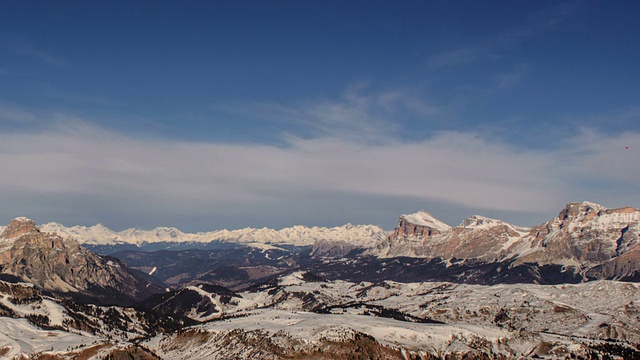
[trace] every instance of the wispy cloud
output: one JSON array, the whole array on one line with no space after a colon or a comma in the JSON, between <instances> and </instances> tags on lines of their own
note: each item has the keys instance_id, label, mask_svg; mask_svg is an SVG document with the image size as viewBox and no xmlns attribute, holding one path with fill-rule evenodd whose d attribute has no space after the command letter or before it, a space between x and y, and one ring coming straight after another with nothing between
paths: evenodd
<instances>
[{"instance_id":1,"label":"wispy cloud","mask_svg":"<svg viewBox=\"0 0 640 360\"><path fill-rule=\"evenodd\" d=\"M68 61L61 57L55 55L41 48L37 47L30 42L23 39L13 39L10 41L5 41L5 48L10 50L25 57L31 58L49 65L60 66L68 65Z\"/></svg>"},{"instance_id":2,"label":"wispy cloud","mask_svg":"<svg viewBox=\"0 0 640 360\"><path fill-rule=\"evenodd\" d=\"M25 109L11 104L0 102L0 123L11 123L22 124L33 123L38 119L38 115L32 111L25 110Z\"/></svg>"},{"instance_id":3,"label":"wispy cloud","mask_svg":"<svg viewBox=\"0 0 640 360\"><path fill-rule=\"evenodd\" d=\"M478 40L474 43L464 44L459 47L441 52L428 59L427 65L430 69L435 70L445 67L452 66L463 65L479 61L488 61L500 58L505 50L526 40L534 36L556 28L560 24L569 16L574 12L578 4L576 1L569 1L549 7L539 12L530 15L528 19L522 25L491 37Z\"/></svg>"},{"instance_id":4,"label":"wispy cloud","mask_svg":"<svg viewBox=\"0 0 640 360\"><path fill-rule=\"evenodd\" d=\"M385 141L396 138L398 132L404 130L401 118L409 113L424 118L431 118L441 113L442 109L432 101L409 89L398 89L379 92L373 91L365 84L356 84L348 87L338 99L301 103L297 105L285 105L278 103L240 103L233 106L227 105L216 105L214 109L283 124L290 128L298 126L311 137L332 137L363 141Z\"/></svg>"}]
</instances>

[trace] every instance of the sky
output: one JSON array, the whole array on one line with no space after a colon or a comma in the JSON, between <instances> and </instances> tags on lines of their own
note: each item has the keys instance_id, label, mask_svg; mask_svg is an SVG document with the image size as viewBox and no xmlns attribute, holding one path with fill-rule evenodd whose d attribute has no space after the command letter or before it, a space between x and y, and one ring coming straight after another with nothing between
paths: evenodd
<instances>
[{"instance_id":1,"label":"sky","mask_svg":"<svg viewBox=\"0 0 640 360\"><path fill-rule=\"evenodd\" d=\"M551 219L569 202L589 200L609 207L640 206L640 23L640 3L633 1L195 1L62 1L0 0L0 224L24 215L40 223L55 221L68 226L103 224L115 230L173 225L187 232L248 227L339 226L346 223L373 224L393 230L399 215L424 209L453 226L475 213L530 227Z\"/></svg>"}]
</instances>

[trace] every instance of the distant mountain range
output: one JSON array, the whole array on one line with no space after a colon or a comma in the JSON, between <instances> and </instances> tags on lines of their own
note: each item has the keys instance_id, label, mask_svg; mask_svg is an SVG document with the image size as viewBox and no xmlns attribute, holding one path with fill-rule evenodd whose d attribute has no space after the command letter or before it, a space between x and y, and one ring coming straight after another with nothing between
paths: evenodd
<instances>
[{"instance_id":1,"label":"distant mountain range","mask_svg":"<svg viewBox=\"0 0 640 360\"><path fill-rule=\"evenodd\" d=\"M41 231L55 233L64 238L71 238L99 253L114 254L123 251L187 250L192 249L214 250L238 246L252 247L263 253L267 251L283 251L289 253L308 253L315 258L325 257L340 258L356 252L361 256L368 256L380 259L403 257L432 260L440 259L448 264L475 263L506 263L511 268L522 265L557 266L582 278L636 279L640 267L640 210L631 207L611 209L589 202L568 204L554 219L533 228L520 227L503 221L476 215L466 219L458 226L452 227L440 221L425 211L400 216L397 228L390 232L373 225L346 225L332 228L296 226L279 230L250 228L193 233L186 233L174 228L162 227L151 230L130 229L115 232L99 224L91 227L79 226L67 227L51 222L40 226Z\"/></svg>"},{"instance_id":2,"label":"distant mountain range","mask_svg":"<svg viewBox=\"0 0 640 360\"><path fill-rule=\"evenodd\" d=\"M81 226L66 227L53 221L39 226L43 232L54 232L64 237L72 238L83 244L92 245L121 245L128 244L141 246L158 243L184 243L199 244L214 242L222 242L244 244L254 243L280 245L311 246L317 241L328 240L332 241L345 240L357 246L370 246L386 236L386 232L378 226L370 225L354 225L348 224L334 228L296 226L277 230L266 228L247 228L236 230L222 230L194 233L186 233L172 227L159 227L151 230L129 229L118 232L111 230L100 224L89 227Z\"/></svg>"},{"instance_id":3,"label":"distant mountain range","mask_svg":"<svg viewBox=\"0 0 640 360\"><path fill-rule=\"evenodd\" d=\"M114 232L102 226L67 228L52 222L39 227L29 218L16 218L0 230L0 358L77 358L212 359L349 358L353 353L375 359L506 358L640 358L639 310L636 303L640 295L640 262L640 210L633 208L608 209L592 202L569 203L556 217L536 227L526 228L475 215L452 228L425 211L400 216L396 230L389 232L370 225L329 228L297 226L280 230L248 229L188 234L173 228Z\"/></svg>"}]
</instances>

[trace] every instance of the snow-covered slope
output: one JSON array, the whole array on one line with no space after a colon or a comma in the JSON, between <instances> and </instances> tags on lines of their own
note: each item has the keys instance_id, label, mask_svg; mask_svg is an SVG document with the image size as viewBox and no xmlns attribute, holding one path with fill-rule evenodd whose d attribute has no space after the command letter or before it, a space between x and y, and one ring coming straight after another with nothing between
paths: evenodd
<instances>
[{"instance_id":1,"label":"snow-covered slope","mask_svg":"<svg viewBox=\"0 0 640 360\"><path fill-rule=\"evenodd\" d=\"M95 343L99 338L86 333L80 334L57 330L44 330L32 324L26 319L0 318L0 353L3 359L21 359L37 353L47 352L49 354L68 354L72 348L84 347L88 344Z\"/></svg>"},{"instance_id":2,"label":"snow-covered slope","mask_svg":"<svg viewBox=\"0 0 640 360\"><path fill-rule=\"evenodd\" d=\"M219 311L206 319L219 319L178 333L157 336L144 344L163 357L181 359L263 358L268 359L307 356L314 359L321 352L328 352L339 358L358 348L370 358L421 358L474 355L478 358L527 358L532 357L555 358L576 355L586 357L600 347L615 344L633 351L631 345L640 341L640 322L637 316L639 310L634 302L640 295L640 287L634 284L606 281L591 282L586 284L549 286L519 284L487 286L446 283L407 283L385 282L379 283L335 281L325 281L308 273L296 272L248 291L226 296L208 292L201 288L195 289L202 297L215 303Z\"/></svg>"},{"instance_id":3,"label":"snow-covered slope","mask_svg":"<svg viewBox=\"0 0 640 360\"><path fill-rule=\"evenodd\" d=\"M63 300L43 293L30 283L18 282L0 280L0 359L95 359L118 358L136 358L153 359L153 357L115 356L138 352L133 340L139 337L153 335L160 331L171 331L180 327L185 323L166 314L160 315L138 308L125 308L114 306L100 306Z\"/></svg>"},{"instance_id":4,"label":"snow-covered slope","mask_svg":"<svg viewBox=\"0 0 640 360\"><path fill-rule=\"evenodd\" d=\"M129 244L139 245L144 243L175 242L183 243L188 242L206 243L216 241L246 244L251 243L259 243L304 246L310 246L319 241L343 241L361 247L372 246L387 235L385 231L379 227L371 225L354 225L348 224L334 228L296 226L277 230L266 228L247 228L235 230L221 230L206 232L186 233L172 227L161 227L150 230L130 229L118 232L113 231L100 224L90 227L81 226L65 227L60 224L51 222L40 226L43 232L57 232L61 237L70 237L81 243L96 245L106 245Z\"/></svg>"},{"instance_id":5,"label":"snow-covered slope","mask_svg":"<svg viewBox=\"0 0 640 360\"><path fill-rule=\"evenodd\" d=\"M114 353L141 351L135 348L136 339L147 338L141 344L163 359L271 359L294 358L326 359L347 358L351 355L377 359L452 358L603 358L602 353L632 359L640 355L634 344L640 343L640 310L636 303L640 297L640 285L614 281L596 281L583 284L549 286L522 284L487 286L456 284L444 282L420 283L326 281L310 273L294 272L237 294L219 287L194 286L186 287L173 310L207 322L173 331L167 325L168 315L154 315L130 308L104 307L63 302L44 296L28 284L11 284L0 280L0 358L11 358L15 356L57 358L117 358ZM121 358L155 358L151 356L127 356ZM215 309L206 316L202 309ZM167 294L166 300L181 293Z\"/></svg>"}]
</instances>

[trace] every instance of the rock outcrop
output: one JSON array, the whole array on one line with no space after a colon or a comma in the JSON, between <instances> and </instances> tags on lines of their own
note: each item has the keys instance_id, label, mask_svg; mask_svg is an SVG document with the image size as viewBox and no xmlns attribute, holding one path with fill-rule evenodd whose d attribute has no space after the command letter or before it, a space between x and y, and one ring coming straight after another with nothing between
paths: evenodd
<instances>
[{"instance_id":1,"label":"rock outcrop","mask_svg":"<svg viewBox=\"0 0 640 360\"><path fill-rule=\"evenodd\" d=\"M531 233L520 240L507 250L518 258L515 263L561 264L572 266L579 270L590 271L594 277L613 278L628 276L640 269L640 243L638 239L640 232L640 210L629 207L611 209L589 202L569 203L554 219L532 229Z\"/></svg>"},{"instance_id":2,"label":"rock outcrop","mask_svg":"<svg viewBox=\"0 0 640 360\"><path fill-rule=\"evenodd\" d=\"M397 239L404 237L426 237L438 235L449 232L452 227L438 220L425 210L420 210L419 212L412 214L405 214L400 216L397 227L392 236Z\"/></svg>"},{"instance_id":3,"label":"rock outcrop","mask_svg":"<svg viewBox=\"0 0 640 360\"><path fill-rule=\"evenodd\" d=\"M476 215L464 220L460 225L452 228L423 211L410 215L402 215L394 233L368 253L381 257L391 257L404 256L426 258L440 258L446 260L466 260L484 262L506 262L512 267L531 263L537 266L558 265L580 273L587 279L640 279L640 209L629 207L610 209L590 202L568 203L558 216L545 223L530 229L516 226L505 222Z\"/></svg>"},{"instance_id":4,"label":"rock outcrop","mask_svg":"<svg viewBox=\"0 0 640 360\"><path fill-rule=\"evenodd\" d=\"M464 220L460 225L453 228L441 222L425 211L421 211L415 214L400 216L398 228L372 252L383 257L393 257L402 256L451 259L469 259L489 261L494 261L500 258L504 249L527 233L529 229L516 226L505 222L476 215Z\"/></svg>"},{"instance_id":5,"label":"rock outcrop","mask_svg":"<svg viewBox=\"0 0 640 360\"><path fill-rule=\"evenodd\" d=\"M0 236L0 272L15 276L44 290L66 294L77 298L86 297L108 303L118 303L122 304L144 299L153 293L158 292L159 288L133 275L121 260L97 255L84 248L71 239L64 239L54 233L42 233L31 219L23 218L16 218L9 223Z\"/></svg>"}]
</instances>

